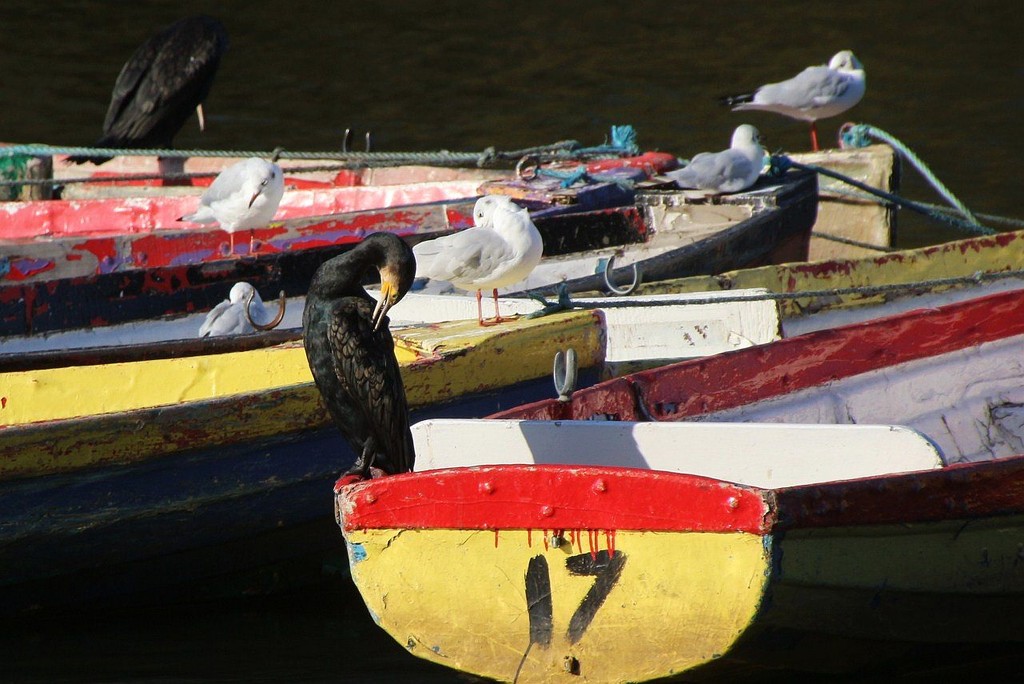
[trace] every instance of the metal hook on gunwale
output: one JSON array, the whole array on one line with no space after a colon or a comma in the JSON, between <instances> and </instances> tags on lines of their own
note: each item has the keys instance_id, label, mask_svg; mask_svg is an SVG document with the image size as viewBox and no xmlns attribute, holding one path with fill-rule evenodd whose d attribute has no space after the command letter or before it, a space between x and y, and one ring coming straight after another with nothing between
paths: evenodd
<instances>
[{"instance_id":1,"label":"metal hook on gunwale","mask_svg":"<svg viewBox=\"0 0 1024 684\"><path fill-rule=\"evenodd\" d=\"M630 284L621 288L615 285L611 281L610 276L613 266L615 255L611 255L605 262L603 272L603 280L608 291L613 294L623 296L631 294L639 287L642 277L638 264L634 262L632 265L633 271L633 278Z\"/></svg>"},{"instance_id":2,"label":"metal hook on gunwale","mask_svg":"<svg viewBox=\"0 0 1024 684\"><path fill-rule=\"evenodd\" d=\"M519 160L515 168L515 174L518 179L525 180L534 180L538 175L540 164L540 159L534 155L526 155Z\"/></svg>"},{"instance_id":3,"label":"metal hook on gunwale","mask_svg":"<svg viewBox=\"0 0 1024 684\"><path fill-rule=\"evenodd\" d=\"M256 293L254 288L248 296L245 305L245 314L248 321L256 330L263 331L268 331L277 327L284 318L286 306L286 298L284 290L280 291L279 300L279 309L274 319L267 324L261 324L256 322L251 315L250 307Z\"/></svg>"},{"instance_id":4,"label":"metal hook on gunwale","mask_svg":"<svg viewBox=\"0 0 1024 684\"><path fill-rule=\"evenodd\" d=\"M351 128L346 128L344 137L342 143L342 153L348 153L351 147L353 138L353 133ZM365 152L367 153L371 152L372 144L372 134L370 130L365 133Z\"/></svg>"},{"instance_id":5,"label":"metal hook on gunwale","mask_svg":"<svg viewBox=\"0 0 1024 684\"><path fill-rule=\"evenodd\" d=\"M578 369L577 357L574 349L570 348L564 353L560 351L556 352L554 359L553 374L554 383L559 402L569 402L572 394L576 388Z\"/></svg>"}]
</instances>

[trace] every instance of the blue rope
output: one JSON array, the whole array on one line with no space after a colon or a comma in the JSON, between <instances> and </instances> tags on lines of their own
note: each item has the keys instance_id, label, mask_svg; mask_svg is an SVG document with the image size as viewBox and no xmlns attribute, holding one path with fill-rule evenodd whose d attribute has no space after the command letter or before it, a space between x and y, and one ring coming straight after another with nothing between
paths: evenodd
<instances>
[{"instance_id":1,"label":"blue rope","mask_svg":"<svg viewBox=\"0 0 1024 684\"><path fill-rule=\"evenodd\" d=\"M975 216L934 174L920 158L904 144L893 136L882 130L867 124L858 124L844 128L841 137L842 147L864 147L872 143L872 139L879 140L888 144L899 152L901 156L908 160L939 194L962 214L969 223L977 227L982 226Z\"/></svg>"},{"instance_id":2,"label":"blue rope","mask_svg":"<svg viewBox=\"0 0 1024 684\"><path fill-rule=\"evenodd\" d=\"M892 203L919 213L935 220L974 234L987 235L993 235L997 232L978 223L965 221L957 217L932 209L927 206L878 189L832 170L818 165L803 164L783 155L773 155L771 163L773 172L782 172L789 168L793 168L811 171L839 180L867 193L886 200Z\"/></svg>"},{"instance_id":3,"label":"blue rope","mask_svg":"<svg viewBox=\"0 0 1024 684\"><path fill-rule=\"evenodd\" d=\"M631 125L613 125L611 128L610 141L602 145L586 148L581 148L575 151L585 156L596 155L633 155L639 153L639 147L637 143L637 133Z\"/></svg>"},{"instance_id":4,"label":"blue rope","mask_svg":"<svg viewBox=\"0 0 1024 684\"><path fill-rule=\"evenodd\" d=\"M636 130L631 125L611 126L611 142L603 145L589 148L582 148L576 151L582 156L588 156L598 154L631 155L639 153ZM609 177L598 174L591 175L587 173L586 167L582 165L569 172L546 169L538 169L537 174L561 180L560 187L567 188L581 182L587 183L608 180L628 188L634 186L631 182L615 177Z\"/></svg>"},{"instance_id":5,"label":"blue rope","mask_svg":"<svg viewBox=\"0 0 1024 684\"><path fill-rule=\"evenodd\" d=\"M560 171L542 168L537 170L537 175L560 179L560 188L568 188L577 183L582 182L590 182L594 179L586 173L586 167L581 165L572 171Z\"/></svg>"}]
</instances>

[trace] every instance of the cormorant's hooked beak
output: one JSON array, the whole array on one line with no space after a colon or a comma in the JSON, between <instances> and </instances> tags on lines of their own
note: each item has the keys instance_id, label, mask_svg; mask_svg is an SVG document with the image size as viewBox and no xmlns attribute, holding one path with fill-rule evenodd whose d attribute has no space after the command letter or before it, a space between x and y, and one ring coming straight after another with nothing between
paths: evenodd
<instances>
[{"instance_id":1,"label":"cormorant's hooked beak","mask_svg":"<svg viewBox=\"0 0 1024 684\"><path fill-rule=\"evenodd\" d=\"M373 330L376 332L381 326L386 318L387 313L398 300L398 291L396 285L388 279L384 279L381 284L380 297L372 314Z\"/></svg>"}]
</instances>

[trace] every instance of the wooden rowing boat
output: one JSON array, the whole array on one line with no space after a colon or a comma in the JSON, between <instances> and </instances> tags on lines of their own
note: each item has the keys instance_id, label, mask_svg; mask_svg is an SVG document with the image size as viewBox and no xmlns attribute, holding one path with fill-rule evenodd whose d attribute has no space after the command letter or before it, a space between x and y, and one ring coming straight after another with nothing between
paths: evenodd
<instances>
[{"instance_id":1,"label":"wooden rowing boat","mask_svg":"<svg viewBox=\"0 0 1024 684\"><path fill-rule=\"evenodd\" d=\"M654 281L765 264L806 259L818 202L816 175L805 172L763 179L747 192L718 196L657 186L637 190L634 206L551 218L541 230L544 238L544 258L526 280L503 289L507 293L554 293L556 288L574 292L607 289L607 285L637 280ZM522 189L516 181L491 181L483 187L489 192L505 192L528 202L537 194L532 185ZM451 285L438 289L426 288L426 292L451 291Z\"/></svg>"},{"instance_id":2,"label":"wooden rowing boat","mask_svg":"<svg viewBox=\"0 0 1024 684\"><path fill-rule=\"evenodd\" d=\"M90 327L210 309L223 299L235 281L247 280L260 290L286 291L290 295L303 294L318 264L351 248L367 233L390 230L412 241L457 231L472 225L472 206L478 194L474 188L471 196L448 201L412 204L308 218L293 218L256 231L260 245L255 255L244 258L225 258L218 252L225 235L220 229L153 231L127 235L118 232L53 240L11 241L7 262L6 284L0 285L0 330L5 336ZM612 183L606 182L574 190L578 203L552 209L554 214L631 200ZM463 195L471 186L461 185Z\"/></svg>"},{"instance_id":3,"label":"wooden rowing boat","mask_svg":"<svg viewBox=\"0 0 1024 684\"><path fill-rule=\"evenodd\" d=\"M569 401L545 401L497 414L495 421L437 422L417 426L418 473L364 482L339 481L335 495L355 580L377 621L415 655L503 681L557 681L569 671L584 681L640 681L674 676L689 680L838 673L867 668L876 675L908 654L938 653L957 644L1020 642L1024 583L1019 557L1024 530L1024 433L1020 426L1024 370L1017 361L1024 346L1024 306L1013 291L800 336L761 346L639 372L576 392Z\"/></svg>"},{"instance_id":4,"label":"wooden rowing boat","mask_svg":"<svg viewBox=\"0 0 1024 684\"><path fill-rule=\"evenodd\" d=\"M408 206L376 212L362 212L317 219L298 219L278 227L279 237L256 258L218 260L207 263L179 264L180 255L168 265L110 271L92 275L0 286L0 329L8 336L61 331L208 310L224 299L233 284L244 279L263 292L284 290L289 295L303 294L316 265L354 245L361 235L380 229L395 232L415 241L469 226L471 201ZM548 255L537 271L545 271L547 263L567 264L569 260L586 271L622 250L626 264L639 256L647 278L711 271L733 266L804 258L816 203L814 174L795 173L758 191L735 196L714 206L702 197L649 220L634 203L636 193L610 180L598 180L575 188L544 188L542 201L529 200ZM495 182L480 188L487 193L501 188ZM693 215L714 215L714 221L694 220ZM643 174L647 172L628 168L617 173ZM591 276L577 280L583 285L601 277ZM138 240L164 240L155 234ZM722 221L722 213L739 213ZM675 203L678 193L667 193ZM181 239L194 240L189 233Z\"/></svg>"},{"instance_id":5,"label":"wooden rowing boat","mask_svg":"<svg viewBox=\"0 0 1024 684\"><path fill-rule=\"evenodd\" d=\"M65 154L47 160L53 179L63 182L62 196L67 199L92 199L115 196L165 195L194 193L210 184L213 175L241 158L221 157L163 158L139 156L117 157L101 166L90 165L70 166L63 162ZM851 196L843 183L822 175L819 179L820 195L816 221L810 247L810 258L816 260L864 256L891 247L896 230L896 216L894 208L867 199ZM328 160L290 160L282 163L288 186L297 189L314 189L328 187L394 185L419 182L466 180L484 181L510 177L509 170L408 165L358 168L342 168ZM823 167L887 192L898 193L900 184L900 166L895 151L887 145L872 145L864 148L835 149L790 155L794 160ZM650 154L638 156L636 163L662 168L664 161ZM605 170L598 164L587 167L593 172ZM125 180L129 176L144 176L144 180ZM84 178L92 178L93 182L69 182ZM571 164L561 164L563 170L572 168Z\"/></svg>"},{"instance_id":6,"label":"wooden rowing boat","mask_svg":"<svg viewBox=\"0 0 1024 684\"><path fill-rule=\"evenodd\" d=\"M666 297L712 293L736 296L740 289L760 289L779 295L790 295L778 300L784 337L923 307L932 307L997 291L1024 288L1022 277L1011 277L1024 261L1024 230L992 236L969 238L927 247L895 251L868 257L787 263L641 285L632 296L618 298L617 307L641 306L646 295ZM202 323L204 312L165 319L58 332L45 335L10 335L0 338L0 355L47 350L194 338ZM470 318L476 315L475 303L463 297L433 296L413 293L391 311L394 324L429 323ZM503 297L498 301L503 316L539 311L541 305L530 299ZM304 297L288 298L282 329L300 327ZM585 305L587 298L575 298Z\"/></svg>"},{"instance_id":7,"label":"wooden rowing boat","mask_svg":"<svg viewBox=\"0 0 1024 684\"><path fill-rule=\"evenodd\" d=\"M0 261L6 265L1 279L6 282L33 282L149 268L200 264L234 257L255 257L310 247L352 242L373 229L375 222L410 236L429 235L431 231L417 226L426 207L440 203L469 205L481 194L480 185L497 176L491 172L466 179L298 189L289 188L284 194L274 222L251 232L251 241L240 241L231 253L225 232L219 227L178 222L179 217L193 212L198 202L197 194L173 196L119 197L73 200L45 200L3 203L0 215ZM570 210L563 204L579 204L576 210L632 203L632 194L614 192L618 185L593 183L561 193L573 202L562 202L552 213ZM671 155L650 153L641 157L606 160L613 172L625 170L632 181L647 177L646 167L626 166L637 158L649 163L651 172L671 167L676 161ZM449 217L449 224L467 221L471 212L462 206L457 217Z\"/></svg>"},{"instance_id":8,"label":"wooden rowing boat","mask_svg":"<svg viewBox=\"0 0 1024 684\"><path fill-rule=\"evenodd\" d=\"M0 362L0 537L5 560L0 569L0 614L77 603L135 603L209 588L216 578L236 577L227 592L270 591L318 579L324 558L338 551L328 488L354 458L323 410L298 336L292 331L258 335L197 340L171 345L140 345L5 356ZM777 338L778 322L773 303L657 307L643 320L589 311L513 321L482 329L475 320L395 330L396 348L413 417L478 416L553 393L550 380L553 357L562 350L573 349L580 368L578 384L590 384L625 363L651 351L636 351L643 342L659 338L668 346L658 352L676 359ZM667 335L691 325L690 342ZM725 334L743 323L742 339Z\"/></svg>"}]
</instances>

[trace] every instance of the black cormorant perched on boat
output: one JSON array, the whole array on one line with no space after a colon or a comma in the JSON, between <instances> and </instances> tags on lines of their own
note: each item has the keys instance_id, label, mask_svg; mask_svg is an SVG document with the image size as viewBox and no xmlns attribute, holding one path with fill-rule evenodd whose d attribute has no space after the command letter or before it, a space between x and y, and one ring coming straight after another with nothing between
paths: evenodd
<instances>
[{"instance_id":1,"label":"black cormorant perched on boat","mask_svg":"<svg viewBox=\"0 0 1024 684\"><path fill-rule=\"evenodd\" d=\"M366 237L353 249L322 264L314 275L307 294L303 319L304 345L312 375L330 414L356 454L356 463L348 472L366 477L371 466L390 474L412 471L414 457L407 402L386 314L408 291L414 279L415 258L410 247L398 237L390 233L375 233ZM378 270L381 282L381 299L377 303L360 284L371 267Z\"/></svg>"},{"instance_id":2,"label":"black cormorant perched on boat","mask_svg":"<svg viewBox=\"0 0 1024 684\"><path fill-rule=\"evenodd\" d=\"M98 147L129 148L170 148L174 137L194 110L198 113L201 131L205 125L201 104L208 95L221 58L228 46L228 33L220 21L206 16L194 16L175 22L142 44L124 65L115 83L103 127L103 136L94 144ZM68 162L79 163L90 161L99 165L111 157L78 155L69 158Z\"/></svg>"}]
</instances>

